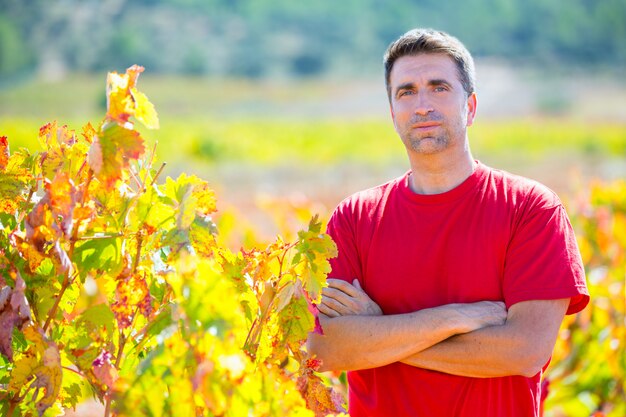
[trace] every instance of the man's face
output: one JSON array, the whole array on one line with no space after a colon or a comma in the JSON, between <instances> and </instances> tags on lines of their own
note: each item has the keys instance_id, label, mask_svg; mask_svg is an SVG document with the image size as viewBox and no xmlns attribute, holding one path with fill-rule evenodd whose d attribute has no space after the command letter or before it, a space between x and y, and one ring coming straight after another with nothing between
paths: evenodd
<instances>
[{"instance_id":1,"label":"man's face","mask_svg":"<svg viewBox=\"0 0 626 417\"><path fill-rule=\"evenodd\" d=\"M389 82L391 89L390 103L395 128L409 152L421 154L435 154L454 147L466 148L466 127L472 124L476 107L475 93L468 98L460 81L456 65L451 58L443 54L422 54L411 56L403 56L395 62L391 72Z\"/></svg>"}]
</instances>

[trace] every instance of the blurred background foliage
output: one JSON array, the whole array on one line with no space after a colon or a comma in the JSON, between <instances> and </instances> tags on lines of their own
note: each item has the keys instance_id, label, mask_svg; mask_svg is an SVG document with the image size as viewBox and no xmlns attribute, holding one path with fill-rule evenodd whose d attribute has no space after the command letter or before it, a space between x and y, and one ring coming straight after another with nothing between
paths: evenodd
<instances>
[{"instance_id":1,"label":"blurred background foliage","mask_svg":"<svg viewBox=\"0 0 626 417\"><path fill-rule=\"evenodd\" d=\"M359 0L300 2L281 0L2 0L0 6L0 77L20 77L31 71L105 71L115 68L122 70L139 61L153 73L204 74L253 77L280 76L306 77L338 72L353 73L377 71L381 53L387 44L405 30L417 26L436 27L454 34L463 40L476 57L497 56L525 64L570 63L590 65L626 65L626 3L622 0L452 0L444 2L429 0Z\"/></svg>"}]
</instances>

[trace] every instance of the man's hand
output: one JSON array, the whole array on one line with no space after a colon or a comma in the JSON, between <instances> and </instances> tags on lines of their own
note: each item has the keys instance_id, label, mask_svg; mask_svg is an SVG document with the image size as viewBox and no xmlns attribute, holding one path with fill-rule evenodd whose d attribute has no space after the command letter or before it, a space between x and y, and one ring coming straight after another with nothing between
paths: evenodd
<instances>
[{"instance_id":1,"label":"man's hand","mask_svg":"<svg viewBox=\"0 0 626 417\"><path fill-rule=\"evenodd\" d=\"M358 280L353 280L353 285L343 280L331 278L327 280L328 286L322 290L322 299L321 303L318 307L321 313L329 317L335 317L353 315L358 315L375 316L382 315L382 311L378 305L363 291Z\"/></svg>"},{"instance_id":2,"label":"man's hand","mask_svg":"<svg viewBox=\"0 0 626 417\"><path fill-rule=\"evenodd\" d=\"M486 301L464 304L458 303L445 305L438 308L451 308L457 314L458 324L458 333L465 333L486 327L501 325L505 324L507 317L507 311L504 302Z\"/></svg>"}]
</instances>

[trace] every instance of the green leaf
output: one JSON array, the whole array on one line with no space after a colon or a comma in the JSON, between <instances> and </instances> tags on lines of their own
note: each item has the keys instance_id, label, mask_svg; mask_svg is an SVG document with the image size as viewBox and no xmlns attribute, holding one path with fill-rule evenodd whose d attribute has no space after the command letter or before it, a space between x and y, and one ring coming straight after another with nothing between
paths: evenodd
<instances>
[{"instance_id":1,"label":"green leaf","mask_svg":"<svg viewBox=\"0 0 626 417\"><path fill-rule=\"evenodd\" d=\"M164 203L164 199L160 193L156 184L147 189L137 200L136 208L131 215L131 223L143 226L149 235L161 230L169 230L175 226L175 216L176 212L175 207Z\"/></svg>"},{"instance_id":2,"label":"green leaf","mask_svg":"<svg viewBox=\"0 0 626 417\"><path fill-rule=\"evenodd\" d=\"M96 329L102 326L113 327L115 318L113 313L107 304L97 304L86 309L80 316L79 321L81 321L88 325L92 325L94 329Z\"/></svg>"},{"instance_id":3,"label":"green leaf","mask_svg":"<svg viewBox=\"0 0 626 417\"><path fill-rule=\"evenodd\" d=\"M101 273L106 271L109 275L117 276L123 267L121 246L122 244L122 238L114 237L96 238L84 241L76 245L73 258L73 261L77 264L80 275L84 279L86 275L94 271Z\"/></svg>"},{"instance_id":4,"label":"green leaf","mask_svg":"<svg viewBox=\"0 0 626 417\"><path fill-rule=\"evenodd\" d=\"M280 325L283 330L283 343L291 345L301 346L306 340L309 334L315 327L315 319L309 310L307 301L301 290L296 289L295 294L285 308L277 312L280 318Z\"/></svg>"}]
</instances>

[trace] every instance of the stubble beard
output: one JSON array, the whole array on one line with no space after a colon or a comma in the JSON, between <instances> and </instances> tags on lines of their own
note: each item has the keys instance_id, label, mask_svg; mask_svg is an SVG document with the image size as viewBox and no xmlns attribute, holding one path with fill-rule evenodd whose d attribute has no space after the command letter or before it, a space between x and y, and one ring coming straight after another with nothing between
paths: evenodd
<instances>
[{"instance_id":1,"label":"stubble beard","mask_svg":"<svg viewBox=\"0 0 626 417\"><path fill-rule=\"evenodd\" d=\"M424 155L433 155L444 151L454 145L455 142L461 140L464 136L464 130L466 122L464 118L454 121L450 124L448 119L440 115L435 115L428 118L416 118L411 121L411 125L420 121L425 121L436 120L442 123L439 127L440 132L425 133L421 135L413 130L409 127L405 130L403 137L403 141L408 148L416 153ZM467 111L464 105L462 111Z\"/></svg>"},{"instance_id":2,"label":"stubble beard","mask_svg":"<svg viewBox=\"0 0 626 417\"><path fill-rule=\"evenodd\" d=\"M447 135L440 135L436 136L428 136L423 138L419 138L409 137L409 142L411 150L417 153L425 155L430 155L438 153L443 151L449 147L450 143L449 136Z\"/></svg>"}]
</instances>

